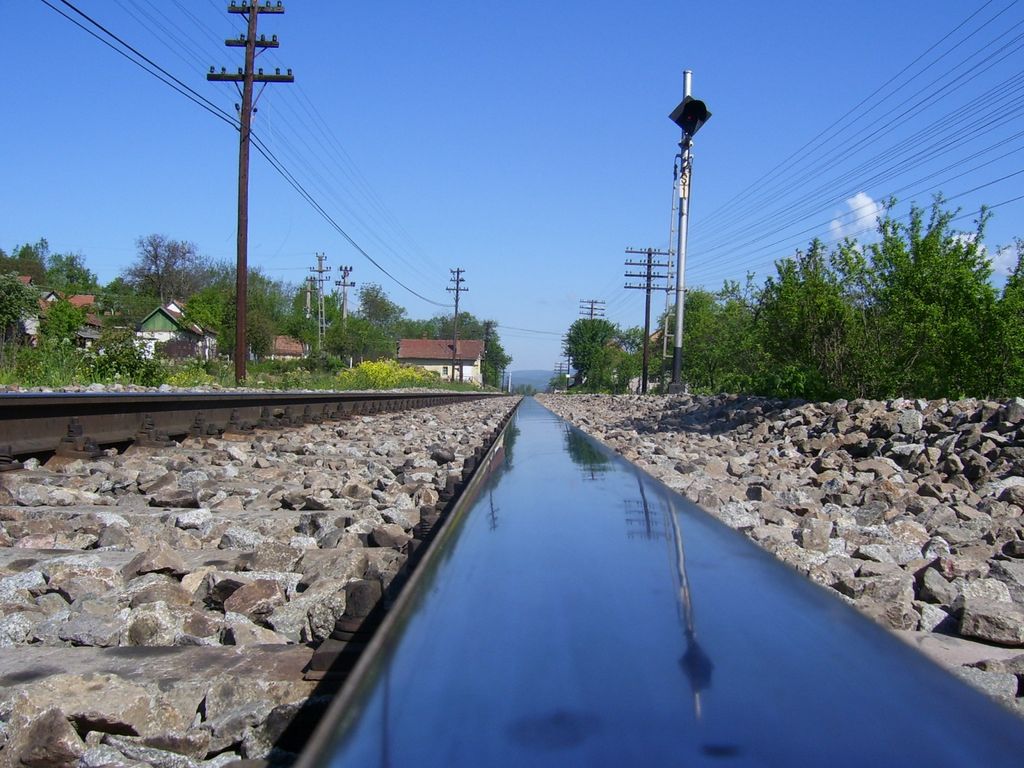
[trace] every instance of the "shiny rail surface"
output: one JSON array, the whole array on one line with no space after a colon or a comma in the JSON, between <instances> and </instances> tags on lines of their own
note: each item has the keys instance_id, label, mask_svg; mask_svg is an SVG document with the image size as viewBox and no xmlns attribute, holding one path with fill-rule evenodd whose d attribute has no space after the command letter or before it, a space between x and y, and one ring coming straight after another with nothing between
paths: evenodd
<instances>
[{"instance_id":1,"label":"shiny rail surface","mask_svg":"<svg viewBox=\"0 0 1024 768\"><path fill-rule=\"evenodd\" d=\"M69 455L87 455L99 446L128 442L148 442L152 444L189 434L215 434L226 430L294 426L356 414L368 414L390 410L425 407L500 395L484 393L441 392L224 392L110 393L100 392L67 394L33 393L9 393L0 395L0 450L6 457L56 451Z\"/></svg>"},{"instance_id":2,"label":"shiny rail surface","mask_svg":"<svg viewBox=\"0 0 1024 768\"><path fill-rule=\"evenodd\" d=\"M296 766L594 766L679 765L862 766L866 765L1019 766L1024 754L1024 723L660 483L527 398L488 460L492 471L457 513L389 614Z\"/></svg>"}]
</instances>

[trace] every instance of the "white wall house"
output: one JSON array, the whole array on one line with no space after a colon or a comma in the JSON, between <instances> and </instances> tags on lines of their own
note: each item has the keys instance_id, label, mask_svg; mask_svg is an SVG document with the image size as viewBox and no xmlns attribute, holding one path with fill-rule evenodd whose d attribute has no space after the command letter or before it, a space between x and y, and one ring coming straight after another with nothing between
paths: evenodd
<instances>
[{"instance_id":1,"label":"white wall house","mask_svg":"<svg viewBox=\"0 0 1024 768\"><path fill-rule=\"evenodd\" d=\"M449 340L417 339L401 339L399 343L398 358L399 362L419 366L439 374L443 380L451 380L454 365L454 380L459 381L461 368L461 381L482 385L482 356L484 352L484 343L480 340L459 340L457 353L453 362L453 342Z\"/></svg>"}]
</instances>

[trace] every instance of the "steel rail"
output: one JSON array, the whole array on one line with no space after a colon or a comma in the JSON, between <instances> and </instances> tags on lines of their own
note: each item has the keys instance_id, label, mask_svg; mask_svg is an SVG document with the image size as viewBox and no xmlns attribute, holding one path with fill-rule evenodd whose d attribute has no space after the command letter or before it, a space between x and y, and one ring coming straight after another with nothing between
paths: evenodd
<instances>
[{"instance_id":1,"label":"steel rail","mask_svg":"<svg viewBox=\"0 0 1024 768\"><path fill-rule=\"evenodd\" d=\"M131 442L158 446L185 435L211 435L231 430L296 426L355 415L439 405L501 395L486 393L438 392L224 392L100 393L12 393L0 395L0 456L13 457L53 452L69 456L94 457L102 446Z\"/></svg>"},{"instance_id":2,"label":"steel rail","mask_svg":"<svg viewBox=\"0 0 1024 768\"><path fill-rule=\"evenodd\" d=\"M961 765L1017 766L1024 751L1024 726L1019 718L945 671L895 637L607 448L527 399L481 466L494 469L471 486L313 734L294 768L359 766L580 765Z\"/></svg>"}]
</instances>

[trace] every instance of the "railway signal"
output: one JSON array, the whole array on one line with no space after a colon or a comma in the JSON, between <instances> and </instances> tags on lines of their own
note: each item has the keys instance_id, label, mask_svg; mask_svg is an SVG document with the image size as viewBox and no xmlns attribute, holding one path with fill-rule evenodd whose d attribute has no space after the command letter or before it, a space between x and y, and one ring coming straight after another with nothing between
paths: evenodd
<instances>
[{"instance_id":1,"label":"railway signal","mask_svg":"<svg viewBox=\"0 0 1024 768\"><path fill-rule=\"evenodd\" d=\"M670 114L670 119L680 127L682 133L679 145L680 151L678 156L680 171L678 178L678 209L675 299L676 307L672 375L669 391L679 391L684 388L681 379L685 292L685 265L687 230L689 215L690 187L692 171L692 140L694 135L707 121L712 116L705 103L691 96L692 71L684 70L684 98Z\"/></svg>"}]
</instances>

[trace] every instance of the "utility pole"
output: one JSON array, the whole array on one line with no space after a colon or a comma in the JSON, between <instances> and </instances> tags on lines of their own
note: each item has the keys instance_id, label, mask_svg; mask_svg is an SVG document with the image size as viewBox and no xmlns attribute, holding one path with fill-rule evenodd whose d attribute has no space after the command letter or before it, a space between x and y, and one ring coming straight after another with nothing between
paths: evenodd
<instances>
[{"instance_id":1,"label":"utility pole","mask_svg":"<svg viewBox=\"0 0 1024 768\"><path fill-rule=\"evenodd\" d=\"M704 102L691 98L692 71L684 70L684 98L668 117L681 128L678 160L680 167L678 182L678 211L675 288L676 309L672 383L669 391L679 391L684 387L681 378L684 322L686 241L689 215L690 189L692 170L692 139L695 134L711 116Z\"/></svg>"},{"instance_id":2,"label":"utility pole","mask_svg":"<svg viewBox=\"0 0 1024 768\"><path fill-rule=\"evenodd\" d=\"M468 288L463 286L464 280L462 276L465 270L460 268L450 269L452 276L450 281L453 285L445 289L455 294L455 304L453 320L452 370L451 375L451 381L454 382L455 378L455 368L457 364L458 326L459 301L461 292L468 292ZM463 382L463 374L462 367L458 365L459 369L459 381Z\"/></svg>"},{"instance_id":3,"label":"utility pole","mask_svg":"<svg viewBox=\"0 0 1024 768\"><path fill-rule=\"evenodd\" d=\"M310 271L316 274L315 278L310 278L311 281L315 280L317 288L318 324L318 354L323 355L323 346L326 329L326 319L324 297L324 284L328 279L324 275L331 271L331 267L325 267L324 263L326 259L326 255L322 253L316 253L317 267L309 267Z\"/></svg>"},{"instance_id":4,"label":"utility pole","mask_svg":"<svg viewBox=\"0 0 1024 768\"><path fill-rule=\"evenodd\" d=\"M279 48L279 43L275 34L269 41L264 37L256 38L258 15L263 14L284 14L284 8L280 1L272 7L269 2L262 6L255 0L242 0L239 6L232 0L227 12L241 14L247 17L247 33L238 38L225 40L226 47L245 47L244 67L235 74L228 74L225 67L217 74L212 66L206 80L242 83L241 104L236 106L240 114L237 234L236 289L235 380L240 385L246 377L246 363L248 348L246 329L247 321L247 257L249 152L252 115L254 111L253 83L283 83L295 82L290 68L283 76L277 68L274 74L264 74L263 69L254 72L256 49Z\"/></svg>"},{"instance_id":5,"label":"utility pole","mask_svg":"<svg viewBox=\"0 0 1024 768\"><path fill-rule=\"evenodd\" d=\"M311 301L313 281L313 277L307 277L305 281L306 284L305 289L305 317L308 321L311 317Z\"/></svg>"},{"instance_id":6,"label":"utility pole","mask_svg":"<svg viewBox=\"0 0 1024 768\"><path fill-rule=\"evenodd\" d=\"M348 288L356 286L354 282L349 282L348 278L352 271L352 266L340 266L342 276L341 280L335 281L334 285L341 288L342 292L342 303L341 305L342 317L343 324L347 318L347 307L348 303L347 298L348 292Z\"/></svg>"},{"instance_id":7,"label":"utility pole","mask_svg":"<svg viewBox=\"0 0 1024 768\"><path fill-rule=\"evenodd\" d=\"M565 390L568 390L568 385L569 367L567 362L560 362L555 365L554 373L557 378L562 376Z\"/></svg>"},{"instance_id":8,"label":"utility pole","mask_svg":"<svg viewBox=\"0 0 1024 768\"><path fill-rule=\"evenodd\" d=\"M666 273L655 273L654 269L664 269L668 267L668 261L655 261L654 256L669 256L668 252L649 247L643 250L627 248L625 252L632 255L646 255L646 260L642 262L626 260L625 265L629 267L646 267L646 273L626 272L624 277L645 278L645 284L641 285L626 283L624 288L645 290L645 314L642 365L641 394L646 394L648 390L649 368L649 348L651 300L652 284L655 279L661 280L666 278Z\"/></svg>"},{"instance_id":9,"label":"utility pole","mask_svg":"<svg viewBox=\"0 0 1024 768\"><path fill-rule=\"evenodd\" d=\"M586 317L592 320L596 318L604 317L605 307L606 302L603 300L590 299L586 300L580 300L580 317Z\"/></svg>"}]
</instances>

